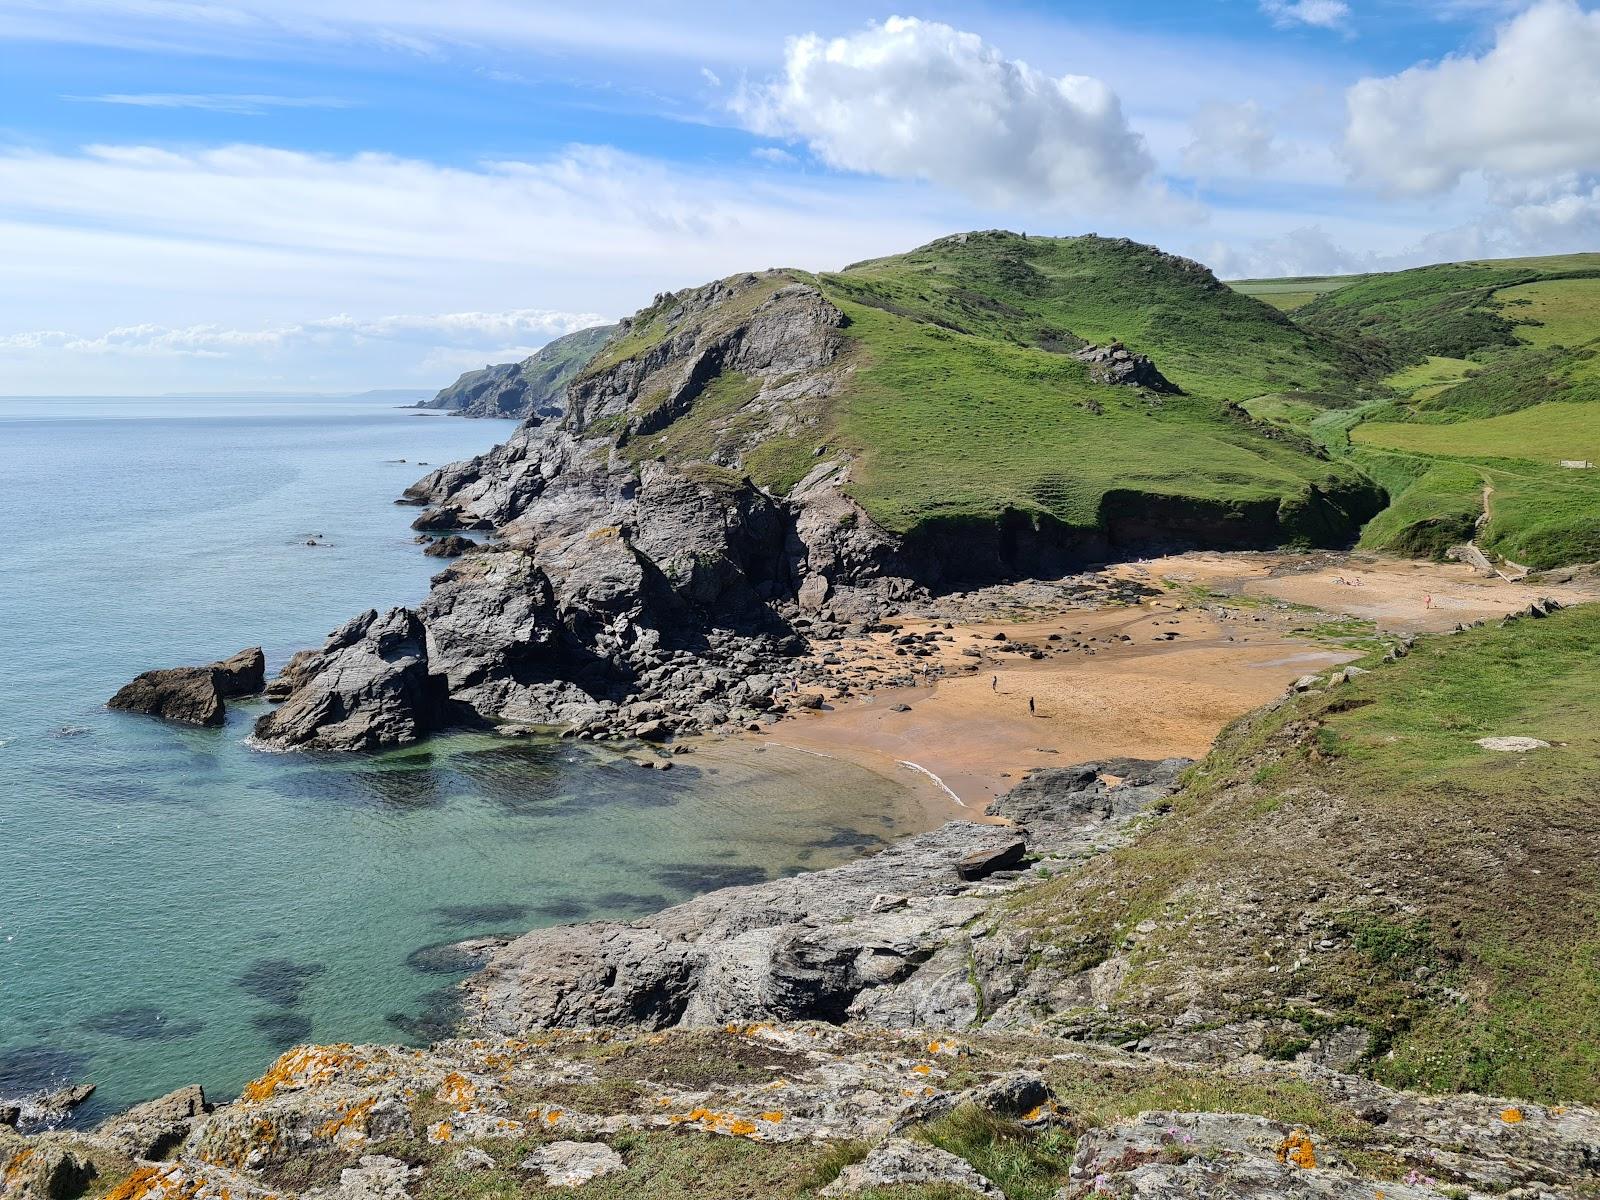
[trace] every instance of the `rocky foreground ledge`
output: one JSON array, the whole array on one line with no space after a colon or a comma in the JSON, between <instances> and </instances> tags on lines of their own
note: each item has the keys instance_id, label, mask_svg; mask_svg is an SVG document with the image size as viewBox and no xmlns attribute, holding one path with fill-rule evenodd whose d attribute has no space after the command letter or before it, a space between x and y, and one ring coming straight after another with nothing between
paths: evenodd
<instances>
[{"instance_id":1,"label":"rocky foreground ledge","mask_svg":"<svg viewBox=\"0 0 1600 1200\"><path fill-rule=\"evenodd\" d=\"M1184 764L1116 761L1038 772L991 807L1015 826L955 822L848 866L754 887L725 889L639 922L590 924L535 932L502 948L468 988L473 1035L421 1048L343 1045L295 1047L229 1104L209 1108L195 1087L143 1106L92 1131L21 1135L0 1126L0 1196L60 1200L91 1193L115 1200L257 1200L294 1196L347 1200L552 1195L747 1198L814 1196L1080 1198L1093 1196L1291 1198L1587 1197L1600 1190L1600 1112L1466 1095L1433 1098L1389 1089L1327 1066L1327 1047L1278 1062L1247 1054L1219 1063L1205 1037L1154 1054L1042 1034L1029 1016L1025 990L994 992L1021 947L987 932L1032 876L1113 847L1160 814Z\"/></svg>"}]
</instances>

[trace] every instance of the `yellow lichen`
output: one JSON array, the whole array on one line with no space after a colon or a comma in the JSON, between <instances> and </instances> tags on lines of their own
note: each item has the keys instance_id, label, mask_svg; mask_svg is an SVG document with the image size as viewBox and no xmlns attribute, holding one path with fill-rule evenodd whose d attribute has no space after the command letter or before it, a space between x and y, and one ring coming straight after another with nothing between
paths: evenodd
<instances>
[{"instance_id":1,"label":"yellow lichen","mask_svg":"<svg viewBox=\"0 0 1600 1200\"><path fill-rule=\"evenodd\" d=\"M450 1072L441 1082L436 1091L436 1098L442 1102L464 1110L474 1103L476 1096L476 1087L469 1079L457 1072Z\"/></svg>"},{"instance_id":2,"label":"yellow lichen","mask_svg":"<svg viewBox=\"0 0 1600 1200\"><path fill-rule=\"evenodd\" d=\"M1509 1107L1500 1111L1500 1119L1505 1123L1510 1124L1521 1123L1524 1119L1524 1114L1521 1109L1513 1107Z\"/></svg>"},{"instance_id":3,"label":"yellow lichen","mask_svg":"<svg viewBox=\"0 0 1600 1200\"><path fill-rule=\"evenodd\" d=\"M772 1123L780 1123L784 1118L783 1113L778 1111L763 1112L759 1114L760 1119Z\"/></svg>"},{"instance_id":4,"label":"yellow lichen","mask_svg":"<svg viewBox=\"0 0 1600 1200\"><path fill-rule=\"evenodd\" d=\"M343 1067L361 1064L350 1053L351 1047L347 1044L331 1046L300 1046L283 1054L262 1077L246 1085L241 1094L246 1102L259 1102L269 1099L281 1088L314 1086L331 1080Z\"/></svg>"},{"instance_id":5,"label":"yellow lichen","mask_svg":"<svg viewBox=\"0 0 1600 1200\"><path fill-rule=\"evenodd\" d=\"M368 1119L377 1101L376 1096L360 1102L326 1122L316 1131L317 1137L350 1141L365 1138L368 1128Z\"/></svg>"},{"instance_id":6,"label":"yellow lichen","mask_svg":"<svg viewBox=\"0 0 1600 1200\"><path fill-rule=\"evenodd\" d=\"M427 1132L428 1140L434 1144L442 1144L449 1143L453 1138L453 1128L450 1122L442 1120L429 1126Z\"/></svg>"},{"instance_id":7,"label":"yellow lichen","mask_svg":"<svg viewBox=\"0 0 1600 1200\"><path fill-rule=\"evenodd\" d=\"M923 1075L927 1075L931 1073L931 1066L927 1064L916 1064L910 1069L915 1073Z\"/></svg>"},{"instance_id":8,"label":"yellow lichen","mask_svg":"<svg viewBox=\"0 0 1600 1200\"><path fill-rule=\"evenodd\" d=\"M1286 1164L1292 1164L1304 1169L1316 1168L1317 1164L1312 1140L1304 1130L1294 1130L1280 1144L1276 1152L1277 1161Z\"/></svg>"}]
</instances>

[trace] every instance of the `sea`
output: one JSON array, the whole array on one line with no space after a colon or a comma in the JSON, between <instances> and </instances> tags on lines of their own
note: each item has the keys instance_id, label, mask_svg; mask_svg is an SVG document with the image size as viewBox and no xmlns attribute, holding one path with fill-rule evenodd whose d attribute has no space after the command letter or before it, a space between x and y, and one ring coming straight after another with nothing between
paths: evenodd
<instances>
[{"instance_id":1,"label":"sea","mask_svg":"<svg viewBox=\"0 0 1600 1200\"><path fill-rule=\"evenodd\" d=\"M103 707L117 688L147 668L206 663L253 645L265 648L269 674L357 612L421 601L440 562L423 556L397 494L432 466L486 451L515 425L402 408L395 397L0 398L0 492L12 515L0 545L0 1097L20 1097L67 1082L93 1082L98 1091L74 1119L81 1125L191 1082L226 1100L288 1047L303 1042L422 1042L450 1032L460 966L435 949L462 939L578 920L636 917L707 890L835 864L918 828L925 817L904 780L750 739L705 744L668 772L640 770L621 750L565 741L461 733L375 756L259 752L245 743L264 701L231 702L225 727L187 728Z\"/></svg>"}]
</instances>

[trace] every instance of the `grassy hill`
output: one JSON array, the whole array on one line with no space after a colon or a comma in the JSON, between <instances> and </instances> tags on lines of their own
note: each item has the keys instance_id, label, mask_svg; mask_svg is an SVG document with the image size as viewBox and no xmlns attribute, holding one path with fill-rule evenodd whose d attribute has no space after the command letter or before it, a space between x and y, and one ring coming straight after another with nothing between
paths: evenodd
<instances>
[{"instance_id":1,"label":"grassy hill","mask_svg":"<svg viewBox=\"0 0 1600 1200\"><path fill-rule=\"evenodd\" d=\"M1392 503L1362 534L1366 546L1427 555L1473 538L1488 552L1534 569L1600 558L1600 473L1586 468L1600 443L1600 314L1600 253L1460 263L1352 278L1294 309L1294 320L1310 332L1359 344L1373 357L1389 359L1394 368L1380 380L1379 398L1344 413L1319 412L1277 396L1248 403L1251 413L1315 439L1386 486ZM1269 292L1304 281L1249 281L1239 287Z\"/></svg>"},{"instance_id":2,"label":"grassy hill","mask_svg":"<svg viewBox=\"0 0 1600 1200\"><path fill-rule=\"evenodd\" d=\"M833 275L778 271L736 288L720 321L739 320L793 281L812 284L847 316L835 383L824 403L795 402L776 415L758 381L718 374L689 406L659 420L659 397L641 396L629 414L595 423L596 431L646 427L627 453L742 470L776 493L786 492L816 463L819 448L854 459L849 492L877 523L909 538L1018 521L1066 544L1081 534L1128 540L1190 524L1211 544L1336 543L1347 540L1380 503L1378 493L1353 467L1330 460L1316 445L1252 420L1237 402L1267 391L1302 390L1356 400L1361 382L1382 366L1344 342L1303 330L1278 311L1220 284L1203 266L1128 241L1090 237L1057 239L989 231L945 238L909 253L852 265ZM645 360L666 342L676 295L644 311L584 371L587 378ZM1074 351L1115 342L1149 358L1179 392L1096 382Z\"/></svg>"},{"instance_id":3,"label":"grassy hill","mask_svg":"<svg viewBox=\"0 0 1600 1200\"><path fill-rule=\"evenodd\" d=\"M1281 1021L1280 1052L1291 1056L1315 1032L1354 1023L1367 1031L1367 1071L1392 1084L1443 1090L1469 1089L1534 1098L1600 1100L1600 835L1600 734L1593 720L1600 698L1593 648L1600 639L1600 612L1591 607L1420 641L1412 654L1329 691L1312 693L1240 720L1192 775L1165 821L1084 872L1042 884L1019 899L1009 920L1056 950L1045 957L1088 966L1117 954L1116 992L1104 1021L1137 1033L1175 1020L1190 1005L1230 1018ZM1553 744L1526 755L1480 749L1476 738L1526 734Z\"/></svg>"}]
</instances>

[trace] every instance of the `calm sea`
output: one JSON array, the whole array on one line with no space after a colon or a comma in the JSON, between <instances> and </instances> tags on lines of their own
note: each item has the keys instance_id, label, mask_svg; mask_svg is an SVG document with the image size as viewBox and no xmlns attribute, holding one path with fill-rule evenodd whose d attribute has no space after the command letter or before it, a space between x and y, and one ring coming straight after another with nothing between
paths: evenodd
<instances>
[{"instance_id":1,"label":"calm sea","mask_svg":"<svg viewBox=\"0 0 1600 1200\"><path fill-rule=\"evenodd\" d=\"M740 745L704 749L667 773L642 771L615 753L563 743L457 736L374 758L255 753L242 743L262 704L234 703L224 729L192 730L103 709L105 698L142 669L209 661L250 645L264 646L270 671L359 610L419 601L438 562L424 558L394 497L428 467L485 450L514 426L396 409L394 399L0 399L0 491L12 514L0 548L0 1097L71 1079L100 1086L82 1121L194 1081L225 1098L296 1041L423 1040L444 1030L454 975L440 970L425 948L467 937L593 917L633 917L706 889L831 864L912 828L918 812L898 782L797 752Z\"/></svg>"}]
</instances>

